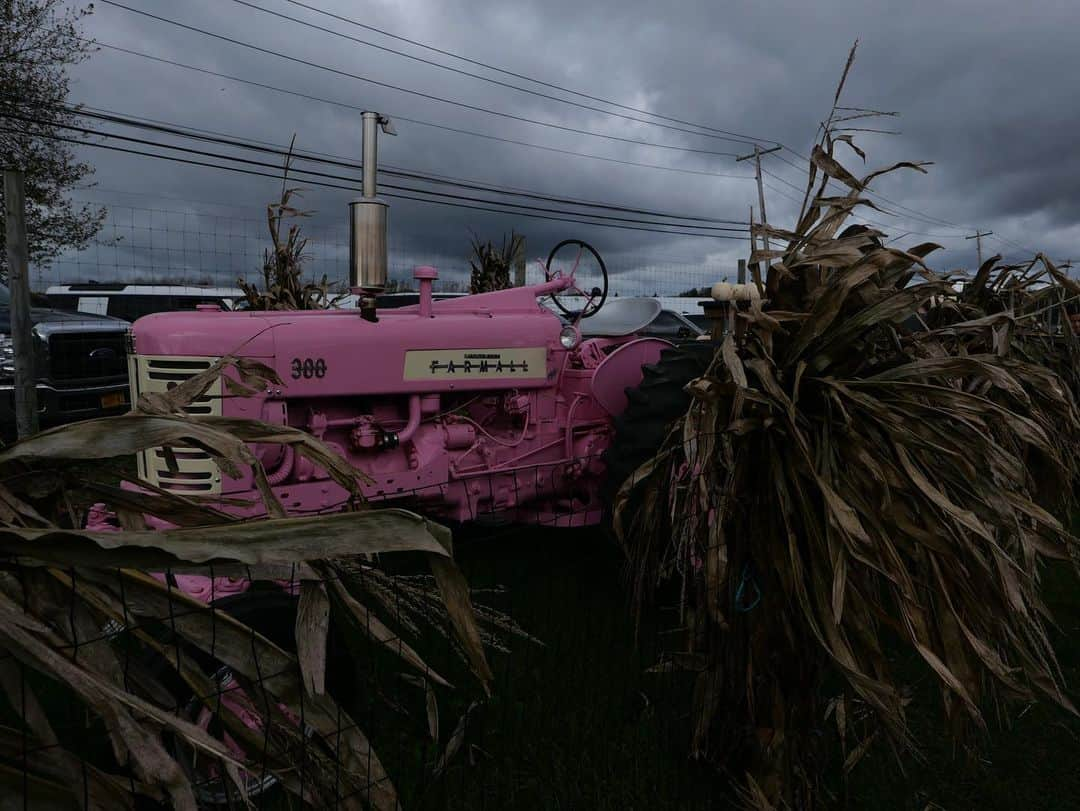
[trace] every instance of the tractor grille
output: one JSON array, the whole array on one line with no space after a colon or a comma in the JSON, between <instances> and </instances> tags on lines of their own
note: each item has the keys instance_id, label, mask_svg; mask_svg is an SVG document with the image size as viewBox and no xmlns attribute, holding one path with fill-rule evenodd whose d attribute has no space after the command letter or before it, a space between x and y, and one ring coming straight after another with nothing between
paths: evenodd
<instances>
[{"instance_id":1,"label":"tractor grille","mask_svg":"<svg viewBox=\"0 0 1080 811\"><path fill-rule=\"evenodd\" d=\"M198 448L174 447L171 452L176 464L176 470L170 469L168 456L163 448L151 448L139 454L138 467L140 477L146 481L169 491L194 495L219 493L221 489L221 471L208 453ZM165 393L180 383L209 368L218 358L131 355L129 364L133 403L143 393ZM204 394L184 409L186 413L202 416L207 415L220 416L222 385L219 377Z\"/></svg>"},{"instance_id":2,"label":"tractor grille","mask_svg":"<svg viewBox=\"0 0 1080 811\"><path fill-rule=\"evenodd\" d=\"M77 333L58 332L49 336L49 376L52 381L61 385L94 380L122 379L126 371L124 332L99 332Z\"/></svg>"}]
</instances>

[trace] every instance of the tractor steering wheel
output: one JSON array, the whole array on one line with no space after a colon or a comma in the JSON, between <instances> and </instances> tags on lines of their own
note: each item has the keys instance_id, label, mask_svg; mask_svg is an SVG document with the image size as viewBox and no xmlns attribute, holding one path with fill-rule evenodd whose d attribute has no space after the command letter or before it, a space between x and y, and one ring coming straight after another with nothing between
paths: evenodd
<instances>
[{"instance_id":1,"label":"tractor steering wheel","mask_svg":"<svg viewBox=\"0 0 1080 811\"><path fill-rule=\"evenodd\" d=\"M608 273L605 264L597 251L587 243L576 239L568 239L555 246L549 255L546 266L549 279L557 255L562 249L564 256L570 257L574 254L573 248L577 248L570 272L571 278L577 270L586 251L594 257L599 268L602 279L602 287L594 287L587 293L574 285L568 289L585 298L585 306L580 310L571 310L562 303L556 293L551 294L552 301L560 311L573 320L590 317L598 312L606 300L609 283Z\"/></svg>"}]
</instances>

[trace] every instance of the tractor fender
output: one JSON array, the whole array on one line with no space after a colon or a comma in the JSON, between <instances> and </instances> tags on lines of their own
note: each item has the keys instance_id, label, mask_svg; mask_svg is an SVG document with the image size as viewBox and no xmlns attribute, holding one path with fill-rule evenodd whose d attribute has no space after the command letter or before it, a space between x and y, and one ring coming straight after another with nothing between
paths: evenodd
<instances>
[{"instance_id":1,"label":"tractor fender","mask_svg":"<svg viewBox=\"0 0 1080 811\"><path fill-rule=\"evenodd\" d=\"M627 406L626 389L637 387L641 382L643 376L642 365L657 363L662 351L674 345L670 341L656 338L641 338L622 345L610 354L596 369L592 378L591 387L593 396L603 409L613 417L620 415Z\"/></svg>"}]
</instances>

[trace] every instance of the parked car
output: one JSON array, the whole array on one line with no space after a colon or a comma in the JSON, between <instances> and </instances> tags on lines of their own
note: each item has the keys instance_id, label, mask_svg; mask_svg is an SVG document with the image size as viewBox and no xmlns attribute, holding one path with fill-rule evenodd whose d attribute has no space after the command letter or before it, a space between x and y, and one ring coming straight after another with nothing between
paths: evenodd
<instances>
[{"instance_id":1,"label":"parked car","mask_svg":"<svg viewBox=\"0 0 1080 811\"><path fill-rule=\"evenodd\" d=\"M663 338L670 340L692 340L705 333L707 327L698 325L690 316L670 309L662 309L660 314L640 333L645 336Z\"/></svg>"},{"instance_id":2,"label":"parked car","mask_svg":"<svg viewBox=\"0 0 1080 811\"><path fill-rule=\"evenodd\" d=\"M193 310L200 304L215 304L224 309L234 309L237 303L245 298L243 292L237 288L196 286L110 283L90 283L51 286L45 291L50 305L62 310L98 315L108 315L132 322L143 316L161 312Z\"/></svg>"},{"instance_id":3,"label":"parked car","mask_svg":"<svg viewBox=\"0 0 1080 811\"><path fill-rule=\"evenodd\" d=\"M643 329L637 331L641 336L662 338L669 340L694 340L708 331L708 323L700 307L696 306L696 313L689 308L694 305L698 305L699 299L685 299L658 297L657 299L663 308L650 324ZM570 309L584 307L584 300L574 296L560 296L560 301ZM550 298L543 298L541 303L561 316L562 314Z\"/></svg>"},{"instance_id":4,"label":"parked car","mask_svg":"<svg viewBox=\"0 0 1080 811\"><path fill-rule=\"evenodd\" d=\"M74 313L47 307L31 307L32 332L34 339L34 370L40 423L47 425L125 411L128 406L128 375L126 353L126 335L130 325L126 321L113 317L83 313ZM14 377L14 351L10 331L11 320L10 295L6 286L0 285L0 431L10 434L15 421Z\"/></svg>"}]
</instances>

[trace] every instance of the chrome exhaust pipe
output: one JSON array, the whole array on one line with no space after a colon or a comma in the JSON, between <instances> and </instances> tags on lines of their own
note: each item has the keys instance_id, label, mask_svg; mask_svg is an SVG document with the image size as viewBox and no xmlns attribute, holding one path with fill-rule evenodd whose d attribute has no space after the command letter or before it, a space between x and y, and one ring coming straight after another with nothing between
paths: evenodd
<instances>
[{"instance_id":1,"label":"chrome exhaust pipe","mask_svg":"<svg viewBox=\"0 0 1080 811\"><path fill-rule=\"evenodd\" d=\"M378 129L389 135L396 135L389 118L374 112L363 112L363 183L362 196L349 202L350 242L349 279L350 292L361 297L361 309L374 317L374 297L386 288L388 276L388 204L377 197L377 147Z\"/></svg>"}]
</instances>

